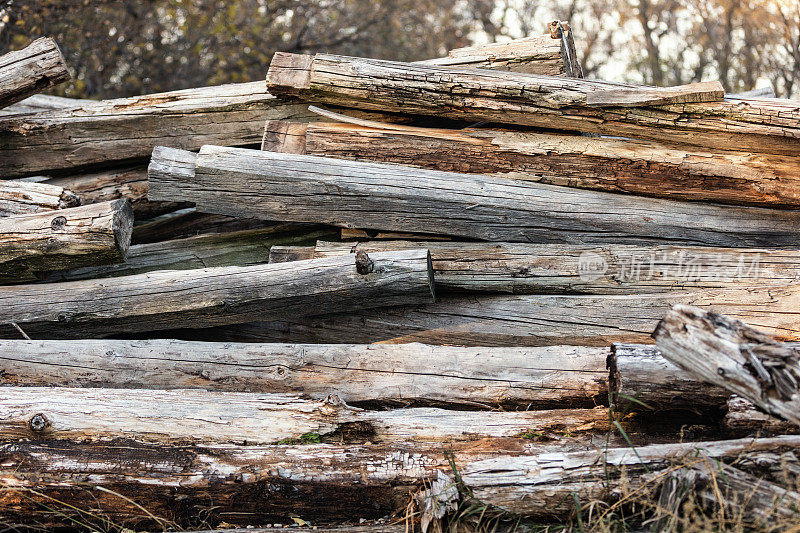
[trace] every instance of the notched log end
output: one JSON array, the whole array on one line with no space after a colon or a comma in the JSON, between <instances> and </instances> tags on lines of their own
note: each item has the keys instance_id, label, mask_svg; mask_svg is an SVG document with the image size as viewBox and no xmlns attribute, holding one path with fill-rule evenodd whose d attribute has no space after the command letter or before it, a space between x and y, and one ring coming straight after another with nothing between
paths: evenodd
<instances>
[{"instance_id":1,"label":"notched log end","mask_svg":"<svg viewBox=\"0 0 800 533\"><path fill-rule=\"evenodd\" d=\"M116 247L123 259L125 259L130 245L132 235L134 216L133 208L126 198L121 200L116 200L112 203L113 213L113 219L112 228L114 235Z\"/></svg>"},{"instance_id":2,"label":"notched log end","mask_svg":"<svg viewBox=\"0 0 800 533\"><path fill-rule=\"evenodd\" d=\"M277 51L274 55L269 67L266 79L267 87L273 95L291 95L294 90L310 89L311 71L314 55L294 54Z\"/></svg>"}]
</instances>

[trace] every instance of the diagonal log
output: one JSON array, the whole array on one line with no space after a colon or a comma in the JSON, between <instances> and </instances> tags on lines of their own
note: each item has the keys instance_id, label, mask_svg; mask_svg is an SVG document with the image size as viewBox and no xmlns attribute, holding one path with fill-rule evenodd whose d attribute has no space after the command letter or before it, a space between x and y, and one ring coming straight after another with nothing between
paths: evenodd
<instances>
[{"instance_id":1,"label":"diagonal log","mask_svg":"<svg viewBox=\"0 0 800 533\"><path fill-rule=\"evenodd\" d=\"M0 57L0 109L20 101L27 97L70 79L70 75L63 57L55 41L51 38L41 38L34 41L25 48L21 50L10 52Z\"/></svg>"}]
</instances>

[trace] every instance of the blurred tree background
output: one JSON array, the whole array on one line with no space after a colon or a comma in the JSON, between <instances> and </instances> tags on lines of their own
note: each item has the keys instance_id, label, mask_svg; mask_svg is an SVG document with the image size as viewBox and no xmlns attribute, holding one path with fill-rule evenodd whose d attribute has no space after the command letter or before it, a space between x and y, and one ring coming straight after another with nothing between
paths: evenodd
<instances>
[{"instance_id":1,"label":"blurred tree background","mask_svg":"<svg viewBox=\"0 0 800 533\"><path fill-rule=\"evenodd\" d=\"M543 33L548 20L570 20L587 77L662 85L671 85L718 78L730 92L771 85L778 96L800 96L800 0L412 0L0 0L0 53L23 47L38 36L54 36L73 71L74 81L57 88L57 94L85 98L109 98L207 85L263 79L273 52L325 52L409 61L442 56L450 49L472 44Z\"/></svg>"}]
</instances>

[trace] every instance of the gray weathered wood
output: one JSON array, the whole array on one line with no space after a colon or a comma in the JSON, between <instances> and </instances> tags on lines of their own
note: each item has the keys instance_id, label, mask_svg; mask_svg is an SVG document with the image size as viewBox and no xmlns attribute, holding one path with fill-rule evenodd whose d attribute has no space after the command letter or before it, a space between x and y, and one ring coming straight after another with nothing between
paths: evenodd
<instances>
[{"instance_id":1,"label":"gray weathered wood","mask_svg":"<svg viewBox=\"0 0 800 533\"><path fill-rule=\"evenodd\" d=\"M441 234L493 241L526 242L653 244L668 241L707 246L796 246L800 219L792 212L755 208L697 204L565 188L494 177L433 171L400 166L204 145L196 159L193 179L191 153L161 148L154 151L149 170L149 199L161 201L193 201L199 211L233 216L340 225L345 227Z\"/></svg>"},{"instance_id":2,"label":"gray weathered wood","mask_svg":"<svg viewBox=\"0 0 800 533\"><path fill-rule=\"evenodd\" d=\"M25 181L1 181L0 186L0 217L39 212L78 206L81 202L80 197L71 191L55 185Z\"/></svg>"},{"instance_id":3,"label":"gray weathered wood","mask_svg":"<svg viewBox=\"0 0 800 533\"><path fill-rule=\"evenodd\" d=\"M586 101L587 106L604 107L634 107L703 102L714 102L724 100L725 92L721 82L717 81L700 82L672 87L655 87L615 88L593 91L587 94Z\"/></svg>"},{"instance_id":4,"label":"gray weathered wood","mask_svg":"<svg viewBox=\"0 0 800 533\"><path fill-rule=\"evenodd\" d=\"M21 50L10 52L0 57L0 109L69 79L70 75L63 57L55 41L51 38L46 37L35 40L25 48Z\"/></svg>"},{"instance_id":5,"label":"gray weathered wood","mask_svg":"<svg viewBox=\"0 0 800 533\"><path fill-rule=\"evenodd\" d=\"M764 321L756 319L750 323L759 325L759 330L735 318L686 305L677 305L670 309L653 334L659 348L664 356L678 366L690 372L698 378L722 387L752 402L766 412L800 425L800 348L779 342L774 336L775 331L764 331Z\"/></svg>"},{"instance_id":6,"label":"gray weathered wood","mask_svg":"<svg viewBox=\"0 0 800 533\"><path fill-rule=\"evenodd\" d=\"M19 332L6 324L15 323L33 337L80 338L85 335L106 336L123 332L151 331L179 327L199 327L246 322L261 318L313 314L339 309L343 311L433 301L433 281L428 250L409 250L357 258L341 257L280 264L164 271L106 279L17 286L0 288L0 337L19 338Z\"/></svg>"},{"instance_id":7,"label":"gray weathered wood","mask_svg":"<svg viewBox=\"0 0 800 533\"><path fill-rule=\"evenodd\" d=\"M90 205L0 218L0 280L5 283L31 281L49 271L86 266L118 263L124 260L130 242L133 223L133 214L129 203L125 199Z\"/></svg>"},{"instance_id":8,"label":"gray weathered wood","mask_svg":"<svg viewBox=\"0 0 800 533\"><path fill-rule=\"evenodd\" d=\"M796 434L800 433L800 426L788 421L781 420L756 408L753 403L743 398L733 395L727 402L727 411L723 420L724 427L730 435L736 437L743 437L748 435L771 436L775 435Z\"/></svg>"},{"instance_id":9,"label":"gray weathered wood","mask_svg":"<svg viewBox=\"0 0 800 533\"><path fill-rule=\"evenodd\" d=\"M310 232L322 226L294 224L279 224L262 220L230 217L226 216L202 213L191 207L163 214L136 225L133 230L132 245L145 244L209 234L219 234L259 229L273 229L277 232Z\"/></svg>"},{"instance_id":10,"label":"gray weathered wood","mask_svg":"<svg viewBox=\"0 0 800 533\"><path fill-rule=\"evenodd\" d=\"M268 261L270 263L290 262L299 260L312 259L315 255L315 246L275 246L270 249ZM344 255L342 254L332 254L335 255Z\"/></svg>"},{"instance_id":11,"label":"gray weathered wood","mask_svg":"<svg viewBox=\"0 0 800 533\"><path fill-rule=\"evenodd\" d=\"M797 155L800 151L800 104L791 100L771 99L672 104L630 108L595 108L586 105L587 94L595 91L636 87L629 85L570 78L453 67L443 67L321 54L313 56L277 53L272 60L267 77L270 93L287 98L300 97L303 101L372 110L395 111L457 119L503 123L684 143L724 150L733 148L760 153L780 153Z\"/></svg>"},{"instance_id":12,"label":"gray weathered wood","mask_svg":"<svg viewBox=\"0 0 800 533\"><path fill-rule=\"evenodd\" d=\"M34 113L53 110L59 110L76 108L94 102L93 100L62 97L51 95L39 94L35 94L0 110L0 116Z\"/></svg>"},{"instance_id":13,"label":"gray weathered wood","mask_svg":"<svg viewBox=\"0 0 800 533\"><path fill-rule=\"evenodd\" d=\"M491 348L469 348L415 344L393 345L352 345L224 343L187 342L172 340L104 340L48 341L0 340L0 383L7 385L138 388L301 393L320 400L332 393L349 403L499 405L519 407L591 407L607 398L607 373L605 366L609 348L566 346Z\"/></svg>"}]
</instances>

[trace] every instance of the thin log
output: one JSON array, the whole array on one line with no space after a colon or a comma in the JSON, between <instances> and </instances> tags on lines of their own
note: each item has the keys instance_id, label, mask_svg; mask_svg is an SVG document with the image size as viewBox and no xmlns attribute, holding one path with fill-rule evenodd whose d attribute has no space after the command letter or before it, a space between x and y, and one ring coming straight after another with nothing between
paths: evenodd
<instances>
[{"instance_id":1,"label":"thin log","mask_svg":"<svg viewBox=\"0 0 800 533\"><path fill-rule=\"evenodd\" d=\"M0 110L0 116L14 115L36 113L47 111L69 109L77 108L95 101L87 99L79 99L41 94L35 94Z\"/></svg>"},{"instance_id":2,"label":"thin log","mask_svg":"<svg viewBox=\"0 0 800 533\"><path fill-rule=\"evenodd\" d=\"M317 314L333 310L350 311L384 306L428 302L433 300L433 281L428 250L412 250L403 252L320 259L283 264L221 267L175 271L162 271L115 278L111 280L88 280L57 283L0 287L0 324L16 324L29 334L63 338L80 338L85 335L105 336L127 332L153 331L178 327L199 327L246 322L265 317ZM12 326L2 326L0 336L17 339L19 334Z\"/></svg>"},{"instance_id":3,"label":"thin log","mask_svg":"<svg viewBox=\"0 0 800 533\"><path fill-rule=\"evenodd\" d=\"M339 225L347 227L443 234L490 241L583 243L656 244L668 239L691 245L714 246L795 246L800 223L794 213L756 208L710 205L616 195L608 193L565 188L485 176L441 172L390 165L204 145L196 159L193 179L189 153L162 148L154 152L149 169L150 199L161 201L193 201L199 211L232 216Z\"/></svg>"},{"instance_id":4,"label":"thin log","mask_svg":"<svg viewBox=\"0 0 800 533\"><path fill-rule=\"evenodd\" d=\"M764 87L727 95L728 98L743 99L770 98L775 98L776 96L774 90L771 86Z\"/></svg>"},{"instance_id":5,"label":"thin log","mask_svg":"<svg viewBox=\"0 0 800 533\"><path fill-rule=\"evenodd\" d=\"M736 437L742 437L750 435L768 436L800 433L800 427L794 424L769 415L757 409L753 403L743 398L734 395L727 401L727 412L723 420L723 424L730 435Z\"/></svg>"},{"instance_id":6,"label":"thin log","mask_svg":"<svg viewBox=\"0 0 800 533\"><path fill-rule=\"evenodd\" d=\"M71 191L55 185L25 181L2 181L0 185L0 217L39 212L78 206L81 202L80 197Z\"/></svg>"},{"instance_id":7,"label":"thin log","mask_svg":"<svg viewBox=\"0 0 800 533\"><path fill-rule=\"evenodd\" d=\"M475 129L450 130L391 125L378 122L364 122L360 125L323 122L307 124L267 121L262 149L285 153L305 154L375 162L396 163L435 170L484 174L549 184L682 200L771 207L800 207L800 174L796 157L735 151L705 151L700 148L674 146L653 141L518 131Z\"/></svg>"},{"instance_id":8,"label":"thin log","mask_svg":"<svg viewBox=\"0 0 800 533\"><path fill-rule=\"evenodd\" d=\"M595 91L630 88L637 86L569 78L452 67L442 67L322 54L314 56L278 53L273 58L267 77L270 92L279 97L300 99L304 101L364 109L391 111L402 109L407 113L438 116L446 118L521 125L683 143L724 150L732 148L761 153L800 154L800 104L791 100L734 100L717 102L685 103L629 108L616 107L600 108L586 106L587 95Z\"/></svg>"},{"instance_id":9,"label":"thin log","mask_svg":"<svg viewBox=\"0 0 800 533\"><path fill-rule=\"evenodd\" d=\"M369 230L349 228L340 228L340 236L341 240L358 240L362 239L369 240L391 240L446 241L451 241L450 237L435 235L419 234L403 232L385 232L377 230Z\"/></svg>"},{"instance_id":10,"label":"thin log","mask_svg":"<svg viewBox=\"0 0 800 533\"><path fill-rule=\"evenodd\" d=\"M752 402L767 413L800 425L800 350L796 347L779 342L772 331L764 330L762 321L754 321L762 330L756 329L735 318L686 305L676 305L670 309L653 334L657 344L663 355L673 363L703 380L720 386Z\"/></svg>"},{"instance_id":11,"label":"thin log","mask_svg":"<svg viewBox=\"0 0 800 533\"><path fill-rule=\"evenodd\" d=\"M0 383L7 385L174 389L198 389L234 392L302 393L320 400L332 393L348 403L440 405L502 406L516 408L593 407L608 398L606 362L608 348L553 346L530 348L468 348L415 344L389 345L255 344L186 342L173 340L122 341L118 340L41 341L0 340Z\"/></svg>"},{"instance_id":12,"label":"thin log","mask_svg":"<svg viewBox=\"0 0 800 533\"><path fill-rule=\"evenodd\" d=\"M0 218L0 281L5 283L31 281L49 271L92 265L112 264L124 261L130 241L133 222L133 214L129 203L123 199L116 201L58 210Z\"/></svg>"},{"instance_id":13,"label":"thin log","mask_svg":"<svg viewBox=\"0 0 800 533\"><path fill-rule=\"evenodd\" d=\"M27 97L70 79L70 75L63 57L55 41L51 38L45 37L34 41L22 50L10 52L0 57L0 108L6 107Z\"/></svg>"},{"instance_id":14,"label":"thin log","mask_svg":"<svg viewBox=\"0 0 800 533\"><path fill-rule=\"evenodd\" d=\"M725 92L721 82L717 81L710 82L700 82L672 87L634 87L614 88L589 92L586 97L586 105L596 107L637 107L670 104L709 102L724 100Z\"/></svg>"},{"instance_id":15,"label":"thin log","mask_svg":"<svg viewBox=\"0 0 800 533\"><path fill-rule=\"evenodd\" d=\"M210 234L223 234L241 231L273 228L277 231L283 232L287 230L301 232L308 232L319 226L292 224L277 224L268 221L245 218L238 218L220 215L201 213L192 207L178 210L159 216L135 226L133 232L132 241L134 245L146 244Z\"/></svg>"}]
</instances>

